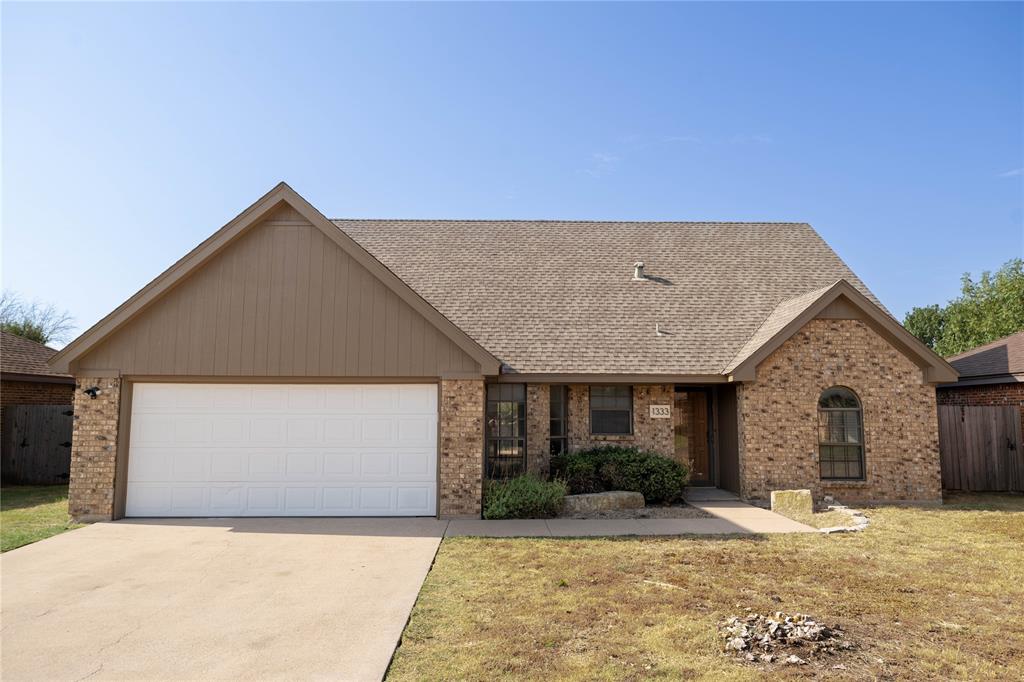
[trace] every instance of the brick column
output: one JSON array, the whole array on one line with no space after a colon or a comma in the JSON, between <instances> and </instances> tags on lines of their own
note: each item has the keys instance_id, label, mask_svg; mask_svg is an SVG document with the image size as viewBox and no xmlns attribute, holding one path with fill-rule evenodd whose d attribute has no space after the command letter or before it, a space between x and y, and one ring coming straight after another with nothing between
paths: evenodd
<instances>
[{"instance_id":1,"label":"brick column","mask_svg":"<svg viewBox=\"0 0 1024 682\"><path fill-rule=\"evenodd\" d=\"M527 420L527 471L542 477L546 477L549 471L550 455L550 386L546 384L528 384L526 398Z\"/></svg>"},{"instance_id":2,"label":"brick column","mask_svg":"<svg viewBox=\"0 0 1024 682\"><path fill-rule=\"evenodd\" d=\"M120 378L90 378L77 378L74 396L74 414L69 491L69 513L75 520L85 522L92 521L111 520L113 513L114 489L120 404ZM94 399L83 391L91 387L99 387L99 393Z\"/></svg>"},{"instance_id":3,"label":"brick column","mask_svg":"<svg viewBox=\"0 0 1024 682\"><path fill-rule=\"evenodd\" d=\"M441 380L440 431L440 517L445 518L479 518L481 513L483 467L485 387L483 380Z\"/></svg>"}]
</instances>

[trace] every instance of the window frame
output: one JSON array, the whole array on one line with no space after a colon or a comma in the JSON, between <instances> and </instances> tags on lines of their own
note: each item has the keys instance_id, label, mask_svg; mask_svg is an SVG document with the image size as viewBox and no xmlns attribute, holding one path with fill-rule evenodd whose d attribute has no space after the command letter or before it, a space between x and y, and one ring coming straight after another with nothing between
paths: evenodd
<instances>
[{"instance_id":1,"label":"window frame","mask_svg":"<svg viewBox=\"0 0 1024 682\"><path fill-rule=\"evenodd\" d=\"M844 481L861 482L866 481L866 448L864 436L864 425L863 404L856 392L847 386L835 385L824 389L819 395L817 405L819 479L825 481ZM856 442L827 440L824 436L832 434L832 425L828 417L834 414L848 414L855 413L857 421ZM834 476L837 461L832 454L832 449L845 448L847 453L851 447L857 450L860 476ZM856 407L823 407L821 401L825 394L838 389L847 392L856 403ZM828 462L832 469L833 475L826 476L824 472L826 461L824 454L826 448L830 451ZM846 457L839 461L848 466L854 460ZM844 423L845 435L849 435Z\"/></svg>"},{"instance_id":2,"label":"window frame","mask_svg":"<svg viewBox=\"0 0 1024 682\"><path fill-rule=\"evenodd\" d=\"M568 385L551 384L549 388L549 456L556 456L568 454L569 414ZM553 409L556 404L561 408L561 416L555 416ZM560 433L556 436L554 427L557 422L560 426ZM556 444L560 445L556 452Z\"/></svg>"},{"instance_id":3,"label":"window frame","mask_svg":"<svg viewBox=\"0 0 1024 682\"><path fill-rule=\"evenodd\" d=\"M588 404L590 425L590 434L593 436L632 436L634 433L634 408L633 385L610 384L612 385L590 385L588 393ZM624 432L614 432L596 431L594 418L595 412L622 412L626 410L628 417L628 429ZM611 409L603 408L595 410L594 405L594 388L599 389L625 389L627 393L628 407Z\"/></svg>"},{"instance_id":4,"label":"window frame","mask_svg":"<svg viewBox=\"0 0 1024 682\"><path fill-rule=\"evenodd\" d=\"M485 430L484 475L487 480L503 480L524 474L527 470L527 397L526 384L500 383L487 384L485 392ZM517 450L516 455L498 454L505 446ZM513 417L508 416L509 406L516 406L511 411L515 413ZM502 433L507 427L512 433Z\"/></svg>"}]
</instances>

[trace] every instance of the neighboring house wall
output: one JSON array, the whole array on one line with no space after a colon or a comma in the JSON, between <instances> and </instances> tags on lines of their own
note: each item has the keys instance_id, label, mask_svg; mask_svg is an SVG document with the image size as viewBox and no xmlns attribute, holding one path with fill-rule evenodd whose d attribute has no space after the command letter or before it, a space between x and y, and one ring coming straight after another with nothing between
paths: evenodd
<instances>
[{"instance_id":1,"label":"neighboring house wall","mask_svg":"<svg viewBox=\"0 0 1024 682\"><path fill-rule=\"evenodd\" d=\"M938 387L937 392L937 401L939 405L975 406L1019 406L1024 407L1024 382L969 386Z\"/></svg>"},{"instance_id":2,"label":"neighboring house wall","mask_svg":"<svg viewBox=\"0 0 1024 682\"><path fill-rule=\"evenodd\" d=\"M674 432L672 419L651 419L649 409L652 404L673 406L674 385L636 385L632 386L633 430L632 435L593 435L591 431L590 408L590 384L574 384L569 386L569 450L574 451L606 445L629 445L670 457L674 457Z\"/></svg>"},{"instance_id":3,"label":"neighboring house wall","mask_svg":"<svg viewBox=\"0 0 1024 682\"><path fill-rule=\"evenodd\" d=\"M5 380L0 383L0 424L3 420L7 405L23 404L42 405L72 405L74 385L70 383L59 383Z\"/></svg>"},{"instance_id":4,"label":"neighboring house wall","mask_svg":"<svg viewBox=\"0 0 1024 682\"><path fill-rule=\"evenodd\" d=\"M0 387L0 406L5 407L12 404L36 404L71 405L74 388L73 384L67 383L50 383L23 381L3 381Z\"/></svg>"},{"instance_id":5,"label":"neighboring house wall","mask_svg":"<svg viewBox=\"0 0 1024 682\"><path fill-rule=\"evenodd\" d=\"M78 361L76 373L117 369L124 375L173 375L259 377L436 377L446 373L480 373L479 364L340 247L293 211L282 209L238 238L217 255Z\"/></svg>"},{"instance_id":6,"label":"neighboring house wall","mask_svg":"<svg viewBox=\"0 0 1024 682\"><path fill-rule=\"evenodd\" d=\"M758 366L756 381L739 386L741 493L747 499L768 500L773 489L808 488L817 499L830 494L843 501L941 501L935 389L922 381L921 369L861 321L845 319L813 319ZM863 408L866 480L862 482L823 481L819 475L817 403L822 391L832 386L845 386L857 393Z\"/></svg>"},{"instance_id":7,"label":"neighboring house wall","mask_svg":"<svg viewBox=\"0 0 1024 682\"><path fill-rule=\"evenodd\" d=\"M1020 382L985 385L941 387L937 389L937 401L939 405L968 406L1019 406L1021 410L1021 424L1024 431L1024 383Z\"/></svg>"},{"instance_id":8,"label":"neighboring house wall","mask_svg":"<svg viewBox=\"0 0 1024 682\"><path fill-rule=\"evenodd\" d=\"M111 520L114 507L114 484L119 436L121 382L119 378L83 378L78 380L74 396L74 418L69 496L69 514L78 521ZM93 386L99 387L100 392L95 399L91 398L81 390Z\"/></svg>"},{"instance_id":9,"label":"neighboring house wall","mask_svg":"<svg viewBox=\"0 0 1024 682\"><path fill-rule=\"evenodd\" d=\"M442 518L479 517L481 512L482 496L484 434L484 404L485 388L483 380L443 380L441 384L439 465L440 471L439 496L440 502L439 513Z\"/></svg>"}]
</instances>

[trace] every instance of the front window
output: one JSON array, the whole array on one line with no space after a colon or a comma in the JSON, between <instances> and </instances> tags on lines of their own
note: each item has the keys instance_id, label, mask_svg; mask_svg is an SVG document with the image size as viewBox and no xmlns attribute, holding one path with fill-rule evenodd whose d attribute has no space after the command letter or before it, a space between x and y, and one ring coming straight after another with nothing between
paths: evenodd
<instances>
[{"instance_id":1,"label":"front window","mask_svg":"<svg viewBox=\"0 0 1024 682\"><path fill-rule=\"evenodd\" d=\"M485 464L485 475L490 479L509 479L525 473L526 469L526 393L524 384L488 384L487 389L487 442Z\"/></svg>"},{"instance_id":2,"label":"front window","mask_svg":"<svg viewBox=\"0 0 1024 682\"><path fill-rule=\"evenodd\" d=\"M568 390L567 386L551 385L550 390L550 455L564 455L568 450L568 402L567 398Z\"/></svg>"},{"instance_id":3,"label":"front window","mask_svg":"<svg viewBox=\"0 0 1024 682\"><path fill-rule=\"evenodd\" d=\"M844 387L832 387L822 393L818 401L820 475L822 479L834 479L861 480L865 478L864 463L863 424L861 403L854 392Z\"/></svg>"},{"instance_id":4,"label":"front window","mask_svg":"<svg viewBox=\"0 0 1024 682\"><path fill-rule=\"evenodd\" d=\"M632 386L591 386L590 393L591 433L595 435L628 435L632 433Z\"/></svg>"}]
</instances>

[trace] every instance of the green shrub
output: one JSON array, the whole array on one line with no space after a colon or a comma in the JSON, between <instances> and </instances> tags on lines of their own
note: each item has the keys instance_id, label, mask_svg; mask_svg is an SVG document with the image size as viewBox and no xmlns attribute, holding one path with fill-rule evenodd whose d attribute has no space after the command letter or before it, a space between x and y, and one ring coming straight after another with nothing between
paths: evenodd
<instances>
[{"instance_id":1,"label":"green shrub","mask_svg":"<svg viewBox=\"0 0 1024 682\"><path fill-rule=\"evenodd\" d=\"M556 516L562 509L563 501L567 491L566 484L560 480L544 481L533 475L528 474L505 481L488 481L485 486L483 515L485 519L504 519L549 518Z\"/></svg>"},{"instance_id":2,"label":"green shrub","mask_svg":"<svg viewBox=\"0 0 1024 682\"><path fill-rule=\"evenodd\" d=\"M605 489L599 473L599 466L603 463L603 459L587 456L583 453L573 453L564 455L553 457L550 464L552 478L564 481L572 494L581 494L601 492Z\"/></svg>"},{"instance_id":3,"label":"green shrub","mask_svg":"<svg viewBox=\"0 0 1024 682\"><path fill-rule=\"evenodd\" d=\"M633 491L642 493L647 504L670 503L676 501L681 497L688 478L688 471L683 465L675 461L652 453L635 451L619 453L608 460L601 469L601 476L610 489Z\"/></svg>"},{"instance_id":4,"label":"green shrub","mask_svg":"<svg viewBox=\"0 0 1024 682\"><path fill-rule=\"evenodd\" d=\"M623 490L642 493L648 503L665 503L679 500L688 481L689 473L687 466L656 454L629 447L608 446L584 450L553 458L551 462L552 475L565 481L571 494L580 494L600 492L608 490Z\"/></svg>"}]
</instances>

